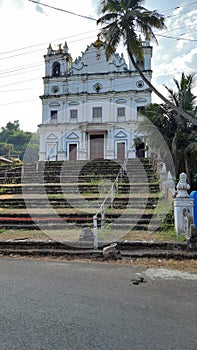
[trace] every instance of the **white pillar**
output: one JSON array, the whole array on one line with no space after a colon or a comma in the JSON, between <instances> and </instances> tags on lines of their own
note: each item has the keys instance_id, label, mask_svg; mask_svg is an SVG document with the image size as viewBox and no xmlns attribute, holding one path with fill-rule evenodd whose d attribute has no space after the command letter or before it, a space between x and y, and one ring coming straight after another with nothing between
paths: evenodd
<instances>
[{"instance_id":1,"label":"white pillar","mask_svg":"<svg viewBox=\"0 0 197 350\"><path fill-rule=\"evenodd\" d=\"M186 222L184 212L186 211L192 215L193 217L193 209L194 201L193 199L189 197L188 191L190 187L188 183L186 181L187 177L185 173L181 173L179 182L177 186L177 191L178 191L175 199L174 200L174 214L175 228L177 235L184 234L185 234L187 230L186 226L185 228Z\"/></svg>"}]
</instances>

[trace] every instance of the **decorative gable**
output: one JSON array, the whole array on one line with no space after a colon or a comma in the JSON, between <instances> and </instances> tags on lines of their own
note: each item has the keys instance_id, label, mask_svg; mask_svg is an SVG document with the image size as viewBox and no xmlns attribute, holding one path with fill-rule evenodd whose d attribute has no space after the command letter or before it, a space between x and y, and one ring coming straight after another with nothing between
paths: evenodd
<instances>
[{"instance_id":1,"label":"decorative gable","mask_svg":"<svg viewBox=\"0 0 197 350\"><path fill-rule=\"evenodd\" d=\"M67 137L68 140L75 140L79 139L79 137L75 132L71 132Z\"/></svg>"},{"instance_id":2,"label":"decorative gable","mask_svg":"<svg viewBox=\"0 0 197 350\"><path fill-rule=\"evenodd\" d=\"M73 62L72 67L72 73L73 75L81 73L82 74L105 73L114 72L124 72L128 70L128 67L122 53L121 57L118 53L113 54L110 58L109 61L107 61L104 48L102 42L97 40L96 42L87 47L86 51L81 53L83 54L80 56ZM98 46L98 42L100 43Z\"/></svg>"},{"instance_id":3,"label":"decorative gable","mask_svg":"<svg viewBox=\"0 0 197 350\"><path fill-rule=\"evenodd\" d=\"M47 140L56 140L59 138L53 133L51 133L47 138Z\"/></svg>"},{"instance_id":4,"label":"decorative gable","mask_svg":"<svg viewBox=\"0 0 197 350\"><path fill-rule=\"evenodd\" d=\"M127 134L122 131L119 131L115 136L115 138L123 138L127 137Z\"/></svg>"}]
</instances>

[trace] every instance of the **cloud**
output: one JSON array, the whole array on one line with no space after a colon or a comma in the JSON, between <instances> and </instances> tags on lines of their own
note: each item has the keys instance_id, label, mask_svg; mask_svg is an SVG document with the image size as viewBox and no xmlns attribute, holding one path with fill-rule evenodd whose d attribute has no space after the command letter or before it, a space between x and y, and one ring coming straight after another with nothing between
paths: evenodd
<instances>
[{"instance_id":1,"label":"cloud","mask_svg":"<svg viewBox=\"0 0 197 350\"><path fill-rule=\"evenodd\" d=\"M157 33L166 37L162 37L158 36L159 45L158 47L154 46L153 51L152 68L153 66L153 84L166 95L166 93L163 89L163 83L169 87L173 87L173 78L179 80L183 71L186 75L196 73L196 67L197 53L195 32L194 29L197 24L197 11L194 6L189 8L181 7L172 13L170 18L167 19L167 31Z\"/></svg>"},{"instance_id":2,"label":"cloud","mask_svg":"<svg viewBox=\"0 0 197 350\"><path fill-rule=\"evenodd\" d=\"M24 0L11 0L11 3L17 8L22 8L24 5ZM8 0L4 1L5 0L0 0L0 7L6 4L7 5L9 6L10 4L9 5Z\"/></svg>"},{"instance_id":3,"label":"cloud","mask_svg":"<svg viewBox=\"0 0 197 350\"><path fill-rule=\"evenodd\" d=\"M24 0L12 0L12 2L15 7L20 9L21 8L24 6Z\"/></svg>"}]
</instances>

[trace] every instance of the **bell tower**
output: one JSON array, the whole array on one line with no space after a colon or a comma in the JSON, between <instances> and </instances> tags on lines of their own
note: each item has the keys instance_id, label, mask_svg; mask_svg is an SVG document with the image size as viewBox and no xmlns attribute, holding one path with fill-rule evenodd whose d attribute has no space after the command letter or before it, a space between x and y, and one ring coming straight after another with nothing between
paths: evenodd
<instances>
[{"instance_id":1,"label":"bell tower","mask_svg":"<svg viewBox=\"0 0 197 350\"><path fill-rule=\"evenodd\" d=\"M150 46L150 41L147 37L144 42L143 40L141 43L142 45L143 55L143 59L139 61L136 58L136 63L138 64L140 69L143 71L151 71L151 66L152 50L152 46ZM135 69L130 59L129 62L129 68L131 71L135 71Z\"/></svg>"},{"instance_id":2,"label":"bell tower","mask_svg":"<svg viewBox=\"0 0 197 350\"><path fill-rule=\"evenodd\" d=\"M66 41L62 49L61 43L59 44L57 49L53 49L51 44L49 44L49 46L47 50L47 54L44 56L45 60L45 78L49 78L65 76L69 73L72 62L72 60L71 56L68 52L68 48L67 43Z\"/></svg>"}]
</instances>

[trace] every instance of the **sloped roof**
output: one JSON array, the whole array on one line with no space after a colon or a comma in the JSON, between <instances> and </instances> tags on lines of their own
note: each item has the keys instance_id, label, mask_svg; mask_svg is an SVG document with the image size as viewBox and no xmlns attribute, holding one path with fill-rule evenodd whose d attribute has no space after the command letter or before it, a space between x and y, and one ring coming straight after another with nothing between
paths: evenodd
<instances>
[{"instance_id":1,"label":"sloped roof","mask_svg":"<svg viewBox=\"0 0 197 350\"><path fill-rule=\"evenodd\" d=\"M0 162L9 163L13 163L13 161L3 157L0 157Z\"/></svg>"}]
</instances>

